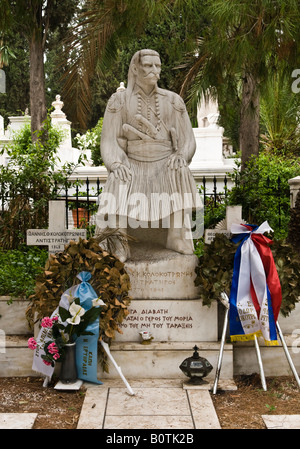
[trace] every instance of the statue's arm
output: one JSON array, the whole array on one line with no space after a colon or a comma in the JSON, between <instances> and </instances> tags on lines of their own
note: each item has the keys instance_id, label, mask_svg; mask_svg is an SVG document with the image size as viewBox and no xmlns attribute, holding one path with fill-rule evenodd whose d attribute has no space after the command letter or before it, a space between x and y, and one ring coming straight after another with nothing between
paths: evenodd
<instances>
[{"instance_id":1,"label":"statue's arm","mask_svg":"<svg viewBox=\"0 0 300 449\"><path fill-rule=\"evenodd\" d=\"M196 150L196 143L195 138L190 119L183 101L177 94L174 94L173 100L173 104L174 112L176 118L175 123L176 123L174 132L176 136L176 150L173 154L170 159L169 164L171 168L177 168L188 165L191 161L194 154ZM174 141L174 136L172 140Z\"/></svg>"},{"instance_id":2,"label":"statue's arm","mask_svg":"<svg viewBox=\"0 0 300 449\"><path fill-rule=\"evenodd\" d=\"M104 116L101 137L101 157L108 171L113 173L115 177L125 181L129 180L131 176L130 171L130 164L126 152L126 140L122 136L123 133L122 128L122 108L118 100L113 96L109 101Z\"/></svg>"}]
</instances>

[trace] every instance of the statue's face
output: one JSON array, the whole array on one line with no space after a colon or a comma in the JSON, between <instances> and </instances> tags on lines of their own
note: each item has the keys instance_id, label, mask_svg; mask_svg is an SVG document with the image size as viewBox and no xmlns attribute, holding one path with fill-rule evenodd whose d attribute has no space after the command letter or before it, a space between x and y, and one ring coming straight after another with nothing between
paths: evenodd
<instances>
[{"instance_id":1,"label":"statue's face","mask_svg":"<svg viewBox=\"0 0 300 449\"><path fill-rule=\"evenodd\" d=\"M150 86L154 86L157 82L160 77L161 67L161 62L159 57L154 55L146 55L141 57L141 62L135 66L135 71L138 80L141 84Z\"/></svg>"}]
</instances>

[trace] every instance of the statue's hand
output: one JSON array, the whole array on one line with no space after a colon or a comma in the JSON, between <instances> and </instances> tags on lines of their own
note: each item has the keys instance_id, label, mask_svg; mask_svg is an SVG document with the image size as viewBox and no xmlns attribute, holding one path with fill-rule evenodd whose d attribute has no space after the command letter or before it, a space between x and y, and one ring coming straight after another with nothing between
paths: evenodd
<instances>
[{"instance_id":1,"label":"statue's hand","mask_svg":"<svg viewBox=\"0 0 300 449\"><path fill-rule=\"evenodd\" d=\"M120 163L116 164L113 164L112 168L111 169L116 179L120 179L121 181L128 182L131 180L131 173L130 169L126 166Z\"/></svg>"},{"instance_id":2,"label":"statue's hand","mask_svg":"<svg viewBox=\"0 0 300 449\"><path fill-rule=\"evenodd\" d=\"M187 165L187 163L183 156L179 153L174 153L174 154L170 156L168 162L168 166L172 169L177 169Z\"/></svg>"}]
</instances>

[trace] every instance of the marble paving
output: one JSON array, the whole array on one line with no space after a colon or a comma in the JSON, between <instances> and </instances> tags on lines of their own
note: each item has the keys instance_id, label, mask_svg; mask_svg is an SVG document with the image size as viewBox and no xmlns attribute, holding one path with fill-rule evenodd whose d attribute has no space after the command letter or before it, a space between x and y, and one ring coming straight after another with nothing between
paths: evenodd
<instances>
[{"instance_id":1,"label":"marble paving","mask_svg":"<svg viewBox=\"0 0 300 449\"><path fill-rule=\"evenodd\" d=\"M154 379L156 380L131 381L130 385L134 392L134 396L128 394L125 385L116 380L107 382L99 386L87 386L87 391L77 429L220 429L220 425L208 390L190 390L182 388L182 381Z\"/></svg>"},{"instance_id":2,"label":"marble paving","mask_svg":"<svg viewBox=\"0 0 300 449\"><path fill-rule=\"evenodd\" d=\"M268 429L285 429L283 430L292 429L300 429L300 415L262 415L262 417L264 421L267 428Z\"/></svg>"},{"instance_id":3,"label":"marble paving","mask_svg":"<svg viewBox=\"0 0 300 449\"><path fill-rule=\"evenodd\" d=\"M37 416L37 413L0 413L0 429L32 429L35 420Z\"/></svg>"}]
</instances>

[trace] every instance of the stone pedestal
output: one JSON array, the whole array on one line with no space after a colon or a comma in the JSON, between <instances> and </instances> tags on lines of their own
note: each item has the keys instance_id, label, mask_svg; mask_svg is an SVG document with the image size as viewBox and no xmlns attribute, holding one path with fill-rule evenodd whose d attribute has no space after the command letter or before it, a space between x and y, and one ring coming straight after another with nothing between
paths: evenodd
<instances>
[{"instance_id":1,"label":"stone pedestal","mask_svg":"<svg viewBox=\"0 0 300 449\"><path fill-rule=\"evenodd\" d=\"M196 255L183 255L167 249L154 243L136 244L131 246L131 257L126 263L126 269L130 277L131 285L130 296L136 300L159 300L168 299L173 300L178 299L182 300L189 299L195 299L198 295L198 291L194 284L194 280L196 276L195 271L198 262Z\"/></svg>"},{"instance_id":2,"label":"stone pedestal","mask_svg":"<svg viewBox=\"0 0 300 449\"><path fill-rule=\"evenodd\" d=\"M167 249L158 243L151 243L142 241L131 244L131 256L124 265L131 279L131 289L129 293L132 299L129 309L129 314L120 326L122 334L117 334L111 348L113 356L125 375L131 378L186 378L178 367L183 360L192 355L195 344L200 348L200 355L206 358L216 367L219 350L217 316L218 318L217 302L210 307L204 306L194 282L196 276L195 269L199 259L194 255L183 255ZM228 344L225 349L223 378L231 378L233 374L232 353L232 345ZM140 334L143 330L151 333L153 338L150 344L143 344ZM149 242L163 242L165 234L161 231L156 236L154 231L148 230L153 233L153 239ZM111 367L109 374L101 374L103 378L117 377L118 373ZM210 375L214 378L215 369Z\"/></svg>"}]
</instances>

